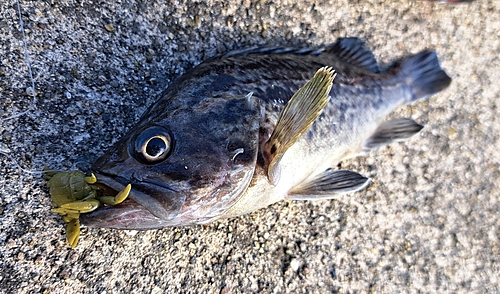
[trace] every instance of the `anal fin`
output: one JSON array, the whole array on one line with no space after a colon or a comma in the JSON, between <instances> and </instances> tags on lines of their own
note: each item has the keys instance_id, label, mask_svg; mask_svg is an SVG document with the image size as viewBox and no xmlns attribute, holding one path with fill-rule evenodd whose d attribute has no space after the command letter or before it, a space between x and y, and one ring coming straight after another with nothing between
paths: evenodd
<instances>
[{"instance_id":1,"label":"anal fin","mask_svg":"<svg viewBox=\"0 0 500 294\"><path fill-rule=\"evenodd\" d=\"M418 133L424 127L412 119L408 118L399 118L397 119L389 120L384 122L380 124L376 131L367 139L363 145L362 152L368 152L372 150L391 143L405 140Z\"/></svg>"},{"instance_id":2,"label":"anal fin","mask_svg":"<svg viewBox=\"0 0 500 294\"><path fill-rule=\"evenodd\" d=\"M287 198L294 200L334 199L337 198L344 194L361 190L365 188L371 181L371 180L355 172L347 170L334 170L330 168L321 173L311 180L294 187L289 193Z\"/></svg>"}]
</instances>

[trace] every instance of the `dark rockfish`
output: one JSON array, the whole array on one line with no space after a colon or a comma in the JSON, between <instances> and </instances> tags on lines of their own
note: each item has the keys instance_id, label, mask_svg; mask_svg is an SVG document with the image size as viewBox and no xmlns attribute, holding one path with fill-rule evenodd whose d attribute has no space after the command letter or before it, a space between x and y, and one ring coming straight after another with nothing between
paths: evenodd
<instances>
[{"instance_id":1,"label":"dark rockfish","mask_svg":"<svg viewBox=\"0 0 500 294\"><path fill-rule=\"evenodd\" d=\"M385 121L386 116L399 106L423 99L446 88L452 81L441 68L435 52L426 51L401 59L385 70L380 70L372 53L357 38L347 38L320 49L261 48L234 51L202 63L179 78L167 88L160 100L153 104L134 127L92 166L100 187L115 193L131 183L132 189L128 199L118 205L101 207L95 211L81 216L82 223L91 226L125 229L150 229L171 226L202 224L219 218L236 216L250 212L284 199L331 199L366 187L370 180L352 171L333 169L339 161L366 153L380 146L406 139L419 132L423 127L408 117ZM318 69L326 66L331 67L337 74L332 85L333 73L328 68L320 70L308 84L304 85Z\"/></svg>"}]
</instances>

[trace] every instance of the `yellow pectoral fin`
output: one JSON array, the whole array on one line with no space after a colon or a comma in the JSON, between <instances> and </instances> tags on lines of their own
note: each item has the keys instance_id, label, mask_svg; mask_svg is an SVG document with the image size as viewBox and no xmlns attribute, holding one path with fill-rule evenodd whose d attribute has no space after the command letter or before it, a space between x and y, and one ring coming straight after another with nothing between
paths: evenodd
<instances>
[{"instance_id":1,"label":"yellow pectoral fin","mask_svg":"<svg viewBox=\"0 0 500 294\"><path fill-rule=\"evenodd\" d=\"M319 116L321 112L329 100L329 95L335 75L335 71L327 67L325 67L318 70L312 79L296 92L281 112L274 130L271 136L264 146L263 151L263 155L266 162L268 179L275 186L279 180L279 163L283 155L313 123Z\"/></svg>"},{"instance_id":2,"label":"yellow pectoral fin","mask_svg":"<svg viewBox=\"0 0 500 294\"><path fill-rule=\"evenodd\" d=\"M91 212L98 208L100 205L100 201L96 199L88 199L90 200L76 201L72 202L61 205L61 208L79 212L80 213L86 213Z\"/></svg>"}]
</instances>

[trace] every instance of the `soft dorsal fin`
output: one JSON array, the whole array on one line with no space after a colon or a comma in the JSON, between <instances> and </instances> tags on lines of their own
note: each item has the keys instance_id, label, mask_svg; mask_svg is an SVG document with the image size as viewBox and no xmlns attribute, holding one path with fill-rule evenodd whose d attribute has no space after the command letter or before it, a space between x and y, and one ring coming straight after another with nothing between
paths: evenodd
<instances>
[{"instance_id":1,"label":"soft dorsal fin","mask_svg":"<svg viewBox=\"0 0 500 294\"><path fill-rule=\"evenodd\" d=\"M287 198L294 200L335 199L347 193L358 191L366 187L371 181L371 180L353 171L345 170L334 170L329 168L312 179L293 188L289 193Z\"/></svg>"},{"instance_id":2,"label":"soft dorsal fin","mask_svg":"<svg viewBox=\"0 0 500 294\"><path fill-rule=\"evenodd\" d=\"M380 70L376 60L372 52L366 48L364 43L361 39L352 37L353 38L343 38L338 40L333 44L326 49L327 52L332 53L336 55L341 59L346 62L352 65L360 67L368 70L374 73L380 72Z\"/></svg>"},{"instance_id":3,"label":"soft dorsal fin","mask_svg":"<svg viewBox=\"0 0 500 294\"><path fill-rule=\"evenodd\" d=\"M274 185L279 181L279 163L286 150L292 146L303 133L307 131L312 124L318 117L322 110L329 100L329 94L335 75L334 70L327 67L323 67L317 71L313 78L295 93L281 112L274 130L271 136L262 148L262 152L266 165L268 179Z\"/></svg>"}]
</instances>

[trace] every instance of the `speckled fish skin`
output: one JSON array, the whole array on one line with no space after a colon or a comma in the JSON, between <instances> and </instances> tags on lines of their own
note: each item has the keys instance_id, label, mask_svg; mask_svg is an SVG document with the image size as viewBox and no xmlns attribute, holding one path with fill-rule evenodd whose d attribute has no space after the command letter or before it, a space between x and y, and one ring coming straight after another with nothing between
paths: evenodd
<instances>
[{"instance_id":1,"label":"speckled fish skin","mask_svg":"<svg viewBox=\"0 0 500 294\"><path fill-rule=\"evenodd\" d=\"M148 229L205 223L220 218L242 215L284 199L314 199L314 195L302 197L291 197L291 191L307 186L343 159L363 154L380 145L392 142L380 132L386 116L399 106L423 99L446 88L452 80L441 69L435 52L426 51L400 59L385 70L380 70L371 52L365 48L363 42L356 38L344 38L331 45L317 49L265 48L240 50L206 61L183 75L168 87L160 99L150 107L134 127L92 166L100 184L118 192L129 182L133 186L127 202L111 207L104 207L82 217L82 223L91 226L124 229ZM281 161L279 181L273 185L268 179L261 149L264 142L268 140L276 125L279 113L297 90L302 86L323 66L331 66L337 73L330 94L331 98L321 115L304 135L286 152ZM163 161L148 165L136 151L136 141L151 129L168 133L171 139L170 153ZM365 187L367 182L354 188L351 192ZM321 199L337 197L335 193L328 197L317 197ZM409 133L417 133L421 128L418 124L417 129Z\"/></svg>"}]
</instances>

